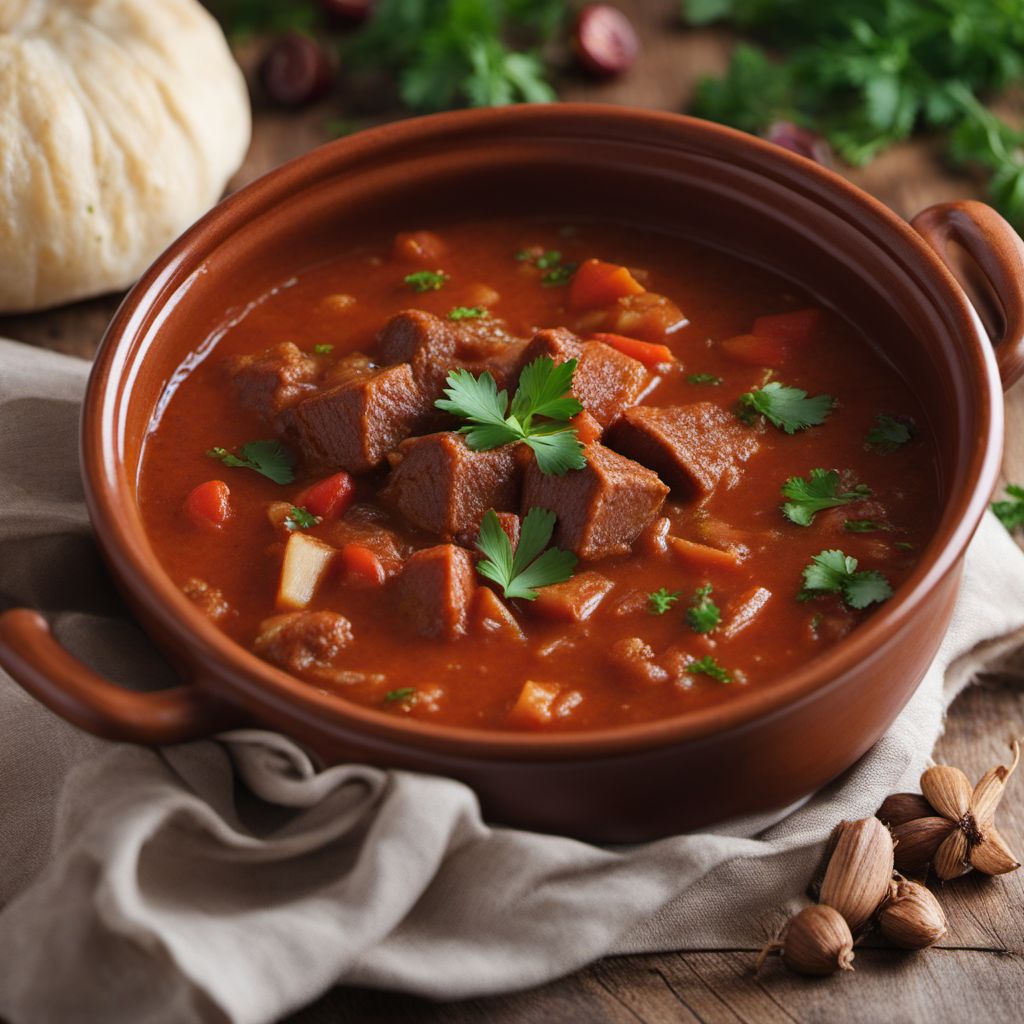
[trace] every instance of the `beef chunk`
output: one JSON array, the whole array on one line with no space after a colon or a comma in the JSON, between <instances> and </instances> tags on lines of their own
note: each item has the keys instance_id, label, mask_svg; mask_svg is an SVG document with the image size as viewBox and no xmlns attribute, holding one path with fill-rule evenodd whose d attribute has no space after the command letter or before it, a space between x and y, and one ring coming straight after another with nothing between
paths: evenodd
<instances>
[{"instance_id":1,"label":"beef chunk","mask_svg":"<svg viewBox=\"0 0 1024 1024\"><path fill-rule=\"evenodd\" d=\"M557 364L565 362L572 358L580 358L583 345L579 338L566 328L557 327L555 328L546 328L536 332L522 353L521 362L523 367L543 356L549 357Z\"/></svg>"},{"instance_id":2,"label":"beef chunk","mask_svg":"<svg viewBox=\"0 0 1024 1024\"><path fill-rule=\"evenodd\" d=\"M519 541L521 530L521 523L519 514L499 511L496 514L500 527L509 539L513 552L515 551ZM479 536L479 523L473 529L460 532L456 539L459 544L470 549L475 549Z\"/></svg>"},{"instance_id":3,"label":"beef chunk","mask_svg":"<svg viewBox=\"0 0 1024 1024\"><path fill-rule=\"evenodd\" d=\"M609 432L608 443L618 451L653 469L674 489L685 493L708 494L721 484L731 488L739 478L739 466L755 454L759 446L758 436L737 421L734 416L712 403L704 402L691 405L660 408L641 406L628 410Z\"/></svg>"},{"instance_id":4,"label":"beef chunk","mask_svg":"<svg viewBox=\"0 0 1024 1024\"><path fill-rule=\"evenodd\" d=\"M587 464L583 469L571 471L560 477L542 474L533 460L527 465L524 481L522 508L525 512L535 506L549 509L557 515L556 544L573 551L580 557L594 559L628 552L639 534L658 513L669 490L652 471L598 443L584 446Z\"/></svg>"},{"instance_id":5,"label":"beef chunk","mask_svg":"<svg viewBox=\"0 0 1024 1024\"><path fill-rule=\"evenodd\" d=\"M514 445L488 451L472 451L459 433L443 432L409 439L401 444L396 454L398 458L382 496L393 504L413 526L449 540L464 531L475 531L487 509L508 510L517 507L520 481L520 469Z\"/></svg>"},{"instance_id":6,"label":"beef chunk","mask_svg":"<svg viewBox=\"0 0 1024 1024\"><path fill-rule=\"evenodd\" d=\"M234 356L227 359L224 365L240 404L267 419L272 417L314 391L319 371L318 361L312 356L302 352L293 342L284 342L271 347L259 354Z\"/></svg>"},{"instance_id":7,"label":"beef chunk","mask_svg":"<svg viewBox=\"0 0 1024 1024\"><path fill-rule=\"evenodd\" d=\"M345 518L327 524L323 532L330 543L342 550L347 546L354 545L370 551L376 556L386 579L399 571L408 548L394 531L380 523L364 520L358 517L346 516Z\"/></svg>"},{"instance_id":8,"label":"beef chunk","mask_svg":"<svg viewBox=\"0 0 1024 1024\"><path fill-rule=\"evenodd\" d=\"M613 582L596 571L580 572L564 582L543 587L538 590L536 600L531 603L530 610L540 616L558 621L584 621L591 616L613 587Z\"/></svg>"},{"instance_id":9,"label":"beef chunk","mask_svg":"<svg viewBox=\"0 0 1024 1024\"><path fill-rule=\"evenodd\" d=\"M418 551L407 560L401 574L397 579L399 607L417 632L424 636L454 639L465 635L469 610L476 588L472 558L466 550L451 544L445 544Z\"/></svg>"},{"instance_id":10,"label":"beef chunk","mask_svg":"<svg viewBox=\"0 0 1024 1024\"><path fill-rule=\"evenodd\" d=\"M329 611L296 611L275 616L261 622L253 647L255 653L287 671L295 673L313 673L330 669L337 657L353 639L351 623L339 614Z\"/></svg>"},{"instance_id":11,"label":"beef chunk","mask_svg":"<svg viewBox=\"0 0 1024 1024\"><path fill-rule=\"evenodd\" d=\"M410 433L422 403L409 364L403 363L389 368L361 374L303 401L282 413L279 422L287 438L297 444L308 461L335 469L360 472L372 469Z\"/></svg>"}]
</instances>

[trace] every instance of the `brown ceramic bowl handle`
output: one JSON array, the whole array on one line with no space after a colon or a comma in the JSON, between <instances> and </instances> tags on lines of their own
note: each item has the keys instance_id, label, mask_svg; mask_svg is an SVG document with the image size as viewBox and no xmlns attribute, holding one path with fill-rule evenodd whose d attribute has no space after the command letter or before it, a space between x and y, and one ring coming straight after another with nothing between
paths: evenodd
<instances>
[{"instance_id":1,"label":"brown ceramic bowl handle","mask_svg":"<svg viewBox=\"0 0 1024 1024\"><path fill-rule=\"evenodd\" d=\"M1012 226L990 207L980 202L967 200L937 204L926 209L913 218L911 224L947 266L970 296L993 341L1004 390L1008 390L1024 373L1024 243ZM965 264L950 248L950 243L955 243L970 260Z\"/></svg>"},{"instance_id":2,"label":"brown ceramic bowl handle","mask_svg":"<svg viewBox=\"0 0 1024 1024\"><path fill-rule=\"evenodd\" d=\"M68 653L55 639L46 620L39 613L25 609L13 609L0 614L0 665L27 691L60 716L89 732L108 739L148 744L170 744L205 737L227 727L222 708L197 687L187 685L145 693L127 690L104 679Z\"/></svg>"}]
</instances>

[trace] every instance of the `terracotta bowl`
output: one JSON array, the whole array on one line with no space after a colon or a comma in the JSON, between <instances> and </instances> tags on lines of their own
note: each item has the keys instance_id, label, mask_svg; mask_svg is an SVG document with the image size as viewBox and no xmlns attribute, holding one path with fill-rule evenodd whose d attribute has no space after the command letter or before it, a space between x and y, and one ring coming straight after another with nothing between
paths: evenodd
<instances>
[{"instance_id":1,"label":"terracotta bowl","mask_svg":"<svg viewBox=\"0 0 1024 1024\"><path fill-rule=\"evenodd\" d=\"M82 424L82 467L91 520L111 569L139 620L179 670L183 685L154 694L126 692L94 674L58 646L39 614L19 609L0 616L0 664L39 700L81 727L108 738L155 744L194 740L234 726L262 725L294 736L327 762L349 760L453 776L472 785L493 820L607 841L639 841L790 803L842 773L878 739L910 697L937 650L956 598L965 552L996 482L1002 439L1002 391L1024 372L1024 246L992 210L973 201L931 207L908 224L838 176L764 141L716 125L672 115L592 105L566 105L465 112L406 121L329 144L273 172L222 203L171 247L134 288L111 323L89 383ZM368 226L409 228L515 212L608 217L682 233L762 264L805 285L869 333L881 323L903 325L890 357L930 410L941 463L942 521L911 579L853 635L786 678L742 692L732 702L669 720L581 734L537 735L459 729L387 717L318 692L252 655L220 633L173 585L150 550L136 502L136 480L147 429L168 383L246 302L359 238Z\"/></svg>"}]
</instances>

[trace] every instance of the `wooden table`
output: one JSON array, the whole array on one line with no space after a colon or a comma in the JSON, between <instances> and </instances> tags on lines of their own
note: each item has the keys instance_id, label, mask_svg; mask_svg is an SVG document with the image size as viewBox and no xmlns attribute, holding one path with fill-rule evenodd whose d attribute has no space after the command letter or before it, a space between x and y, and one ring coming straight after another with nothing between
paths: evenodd
<instances>
[{"instance_id":1,"label":"wooden table","mask_svg":"<svg viewBox=\"0 0 1024 1024\"><path fill-rule=\"evenodd\" d=\"M522 994L438 1006L406 996L338 988L290 1019L290 1024L428 1024L531 1024L571 1022L590 1024L700 1022L877 1022L1017 1022L1024 1017L1024 870L994 881L973 875L947 886L940 895L949 918L950 932L939 948L911 956L870 941L857 951L855 974L820 981L787 974L776 961L755 977L751 968L759 940L752 934L749 948L711 951L692 949L666 954L608 959L564 979ZM682 111L698 77L724 68L732 40L724 31L685 32L674 22L675 0L617 0L631 14L644 39L643 61L626 80L597 86L566 75L560 91L563 98L595 100ZM935 758L959 765L973 778L1005 758L1007 737L1024 734L1024 695L1019 676L1010 672L972 687L955 704ZM942 166L939 145L927 141L897 147L851 177L905 217L938 200L980 195L979 182ZM328 139L328 120L345 112L345 95L299 115L257 110L253 145L234 187ZM89 359L120 297L106 297L42 314L0 318L0 334ZM1024 481L1024 387L1009 395L1006 479ZM1000 829L1014 851L1024 852L1024 771L1000 810Z\"/></svg>"}]
</instances>

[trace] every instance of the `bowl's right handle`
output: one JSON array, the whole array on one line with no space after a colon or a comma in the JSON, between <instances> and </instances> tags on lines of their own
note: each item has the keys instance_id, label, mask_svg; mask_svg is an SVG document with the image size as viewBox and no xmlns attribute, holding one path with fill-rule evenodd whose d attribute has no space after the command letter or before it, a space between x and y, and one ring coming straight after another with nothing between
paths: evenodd
<instances>
[{"instance_id":1,"label":"bowl's right handle","mask_svg":"<svg viewBox=\"0 0 1024 1024\"><path fill-rule=\"evenodd\" d=\"M1008 390L1024 373L1024 243L1011 225L991 207L973 200L939 203L923 210L911 222L912 227L919 233L971 296L992 337L1004 390ZM950 242L960 246L974 264L975 272L961 265L950 251ZM998 317L985 316L984 299L993 299L998 307ZM976 277L979 270L983 279L980 296Z\"/></svg>"},{"instance_id":2,"label":"bowl's right handle","mask_svg":"<svg viewBox=\"0 0 1024 1024\"><path fill-rule=\"evenodd\" d=\"M63 648L53 635L45 618L37 612L27 609L12 609L0 614L0 665L28 692L60 716L91 733L108 739L155 745L176 743L210 736L230 726L224 707L195 685L183 685L152 692L138 692L124 689L98 675Z\"/></svg>"}]
</instances>

